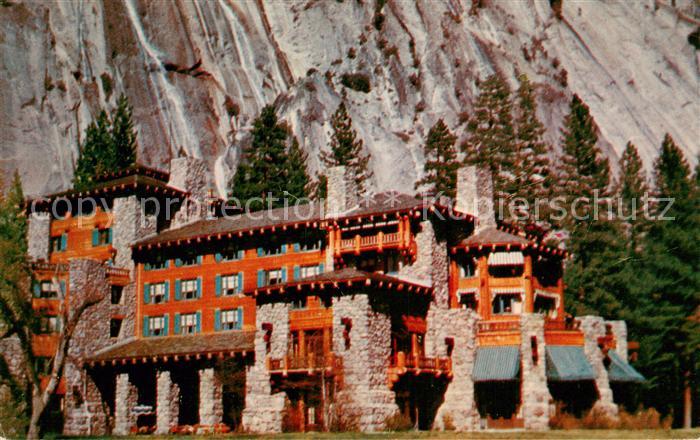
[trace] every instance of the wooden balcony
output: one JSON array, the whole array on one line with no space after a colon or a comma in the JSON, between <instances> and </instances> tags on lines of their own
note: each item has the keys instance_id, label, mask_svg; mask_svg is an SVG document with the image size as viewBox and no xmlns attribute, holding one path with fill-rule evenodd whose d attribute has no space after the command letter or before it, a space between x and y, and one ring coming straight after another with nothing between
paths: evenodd
<instances>
[{"instance_id":1,"label":"wooden balcony","mask_svg":"<svg viewBox=\"0 0 700 440\"><path fill-rule=\"evenodd\" d=\"M398 376L409 372L415 375L422 374L431 374L438 377L444 374L448 377L452 375L452 362L450 357L437 357L415 356L403 352L399 352L391 357L390 368L390 376L398 380Z\"/></svg>"},{"instance_id":2,"label":"wooden balcony","mask_svg":"<svg viewBox=\"0 0 700 440\"><path fill-rule=\"evenodd\" d=\"M342 359L332 353L324 355L310 354L305 356L287 355L282 358L267 358L267 366L271 374L281 374L284 376L291 374L302 374L311 375L318 372L324 372L327 374L333 374L339 371L342 367Z\"/></svg>"},{"instance_id":3,"label":"wooden balcony","mask_svg":"<svg viewBox=\"0 0 700 440\"><path fill-rule=\"evenodd\" d=\"M574 320L554 319L545 321L545 342L549 345L583 345L584 341L583 333L580 329L580 320Z\"/></svg>"},{"instance_id":4,"label":"wooden balcony","mask_svg":"<svg viewBox=\"0 0 700 440\"><path fill-rule=\"evenodd\" d=\"M384 233L380 231L376 235L364 236L357 235L352 238L341 239L337 243L336 254L353 253L357 255L364 251L377 251L381 252L384 249L400 249L407 248L409 243L410 237L405 234L397 232L393 233Z\"/></svg>"},{"instance_id":5,"label":"wooden balcony","mask_svg":"<svg viewBox=\"0 0 700 440\"><path fill-rule=\"evenodd\" d=\"M503 332L511 332L520 330L520 320L509 320L507 321L490 321L482 322L478 323L478 333Z\"/></svg>"}]
</instances>

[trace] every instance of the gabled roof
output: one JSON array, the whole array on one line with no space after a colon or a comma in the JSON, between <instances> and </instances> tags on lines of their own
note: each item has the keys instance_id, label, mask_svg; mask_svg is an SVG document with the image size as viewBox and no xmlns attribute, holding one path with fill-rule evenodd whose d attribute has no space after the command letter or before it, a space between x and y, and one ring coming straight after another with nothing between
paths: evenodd
<instances>
[{"instance_id":1,"label":"gabled roof","mask_svg":"<svg viewBox=\"0 0 700 440\"><path fill-rule=\"evenodd\" d=\"M356 206L338 215L331 217L335 219L350 219L358 217L381 214L387 214L416 209L422 209L425 202L410 195L393 191L388 191L375 194L361 199Z\"/></svg>"},{"instance_id":2,"label":"gabled roof","mask_svg":"<svg viewBox=\"0 0 700 440\"><path fill-rule=\"evenodd\" d=\"M518 245L531 243L531 241L522 236L503 231L495 227L490 227L468 237L461 242L462 245L469 246L483 244L491 245L492 244L503 245L514 244Z\"/></svg>"},{"instance_id":3,"label":"gabled roof","mask_svg":"<svg viewBox=\"0 0 700 440\"><path fill-rule=\"evenodd\" d=\"M139 175L149 177L167 183L169 179L169 173L153 168L144 166L139 164L137 164L125 169L112 172L107 172L94 177L93 181L98 182L105 182L132 175Z\"/></svg>"},{"instance_id":4,"label":"gabled roof","mask_svg":"<svg viewBox=\"0 0 700 440\"><path fill-rule=\"evenodd\" d=\"M310 277L279 284L266 286L250 290L245 293L257 296L279 294L290 292L333 289L342 287L347 288L351 287L368 286L392 290L410 292L418 294L432 294L433 288L416 282L384 274L364 272L353 268L345 268L338 270L324 273Z\"/></svg>"},{"instance_id":5,"label":"gabled roof","mask_svg":"<svg viewBox=\"0 0 700 440\"><path fill-rule=\"evenodd\" d=\"M92 364L109 361L142 360L150 360L167 357L195 355L221 354L228 355L235 353L254 351L254 332L234 331L207 334L140 338L116 344L99 351L85 360Z\"/></svg>"}]
</instances>

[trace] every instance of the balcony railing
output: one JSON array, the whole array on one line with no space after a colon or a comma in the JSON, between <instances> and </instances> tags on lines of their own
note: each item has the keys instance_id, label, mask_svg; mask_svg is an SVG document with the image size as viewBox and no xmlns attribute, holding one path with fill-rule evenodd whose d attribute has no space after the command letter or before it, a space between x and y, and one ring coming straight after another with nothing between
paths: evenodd
<instances>
[{"instance_id":1,"label":"balcony railing","mask_svg":"<svg viewBox=\"0 0 700 440\"><path fill-rule=\"evenodd\" d=\"M129 278L130 274L130 273L129 269L114 267L110 266L106 266L106 271L108 276L113 277L124 277Z\"/></svg>"},{"instance_id":2,"label":"balcony railing","mask_svg":"<svg viewBox=\"0 0 700 440\"><path fill-rule=\"evenodd\" d=\"M520 328L520 321L489 321L485 322L480 322L478 325L478 333L488 332L511 331L518 331Z\"/></svg>"},{"instance_id":3,"label":"balcony railing","mask_svg":"<svg viewBox=\"0 0 700 440\"><path fill-rule=\"evenodd\" d=\"M310 373L315 371L324 370L331 372L342 367L342 359L332 353L323 355L311 354L305 356L291 355L287 355L282 358L268 358L268 370L273 373L302 372L306 372Z\"/></svg>"},{"instance_id":4,"label":"balcony railing","mask_svg":"<svg viewBox=\"0 0 700 440\"><path fill-rule=\"evenodd\" d=\"M416 356L402 352L399 352L392 356L390 366L391 368L396 369L399 374L403 372L411 371L415 373L422 372L442 374L451 374L452 366L451 359L448 357L428 357L420 355Z\"/></svg>"},{"instance_id":5,"label":"balcony railing","mask_svg":"<svg viewBox=\"0 0 700 440\"><path fill-rule=\"evenodd\" d=\"M378 232L376 235L364 236L357 235L353 238L341 239L338 246L337 251L341 253L354 252L358 253L364 250L369 250L382 249L386 247L400 247L403 243L402 236L399 232L389 233Z\"/></svg>"},{"instance_id":6,"label":"balcony railing","mask_svg":"<svg viewBox=\"0 0 700 440\"><path fill-rule=\"evenodd\" d=\"M579 320L545 320L545 331L560 331L575 330L579 330L581 324Z\"/></svg>"}]
</instances>

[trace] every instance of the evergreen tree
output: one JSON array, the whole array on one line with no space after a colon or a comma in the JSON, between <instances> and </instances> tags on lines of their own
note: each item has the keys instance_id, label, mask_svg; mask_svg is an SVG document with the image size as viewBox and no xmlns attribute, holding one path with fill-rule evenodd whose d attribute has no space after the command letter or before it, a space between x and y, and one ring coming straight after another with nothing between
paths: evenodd
<instances>
[{"instance_id":1,"label":"evergreen tree","mask_svg":"<svg viewBox=\"0 0 700 440\"><path fill-rule=\"evenodd\" d=\"M112 116L112 125L111 134L113 146L113 152L114 156L112 165L117 169L125 169L134 165L136 162L137 151L136 150L136 133L133 126L132 117L132 109L128 102L127 98L122 93L117 102L117 107Z\"/></svg>"},{"instance_id":2,"label":"evergreen tree","mask_svg":"<svg viewBox=\"0 0 700 440\"><path fill-rule=\"evenodd\" d=\"M112 165L114 161L113 144L111 134L111 122L105 110L101 111L96 120L90 123L87 128L84 141L80 148L80 155L76 163L76 168L73 182L75 190L82 190L91 186L94 177L107 171L113 171Z\"/></svg>"},{"instance_id":3,"label":"evergreen tree","mask_svg":"<svg viewBox=\"0 0 700 440\"><path fill-rule=\"evenodd\" d=\"M331 119L331 126L333 131L331 135L330 152L322 151L321 158L326 167L345 166L353 177L356 188L360 197L366 195L369 189L369 181L372 179L373 175L368 166L371 155L364 152L363 143L362 139L357 139L357 134L352 125L352 120L347 111L345 104L342 101Z\"/></svg>"},{"instance_id":4,"label":"evergreen tree","mask_svg":"<svg viewBox=\"0 0 700 440\"><path fill-rule=\"evenodd\" d=\"M552 184L552 179L549 156L552 150L550 145L543 140L545 128L537 116L537 106L533 87L526 75L519 76L520 85L518 90L515 111L515 156L513 176L513 190L514 195L527 201L529 208L528 217L525 222L531 222L537 220L548 220L548 210L542 205L543 212L539 213L538 219L535 215L535 205L538 200L544 200L548 199Z\"/></svg>"},{"instance_id":5,"label":"evergreen tree","mask_svg":"<svg viewBox=\"0 0 700 440\"><path fill-rule=\"evenodd\" d=\"M494 193L496 198L507 198L508 194L513 192L514 136L511 97L511 92L505 80L499 74L494 74L479 84L479 95L476 102L473 115L468 122L467 128L470 133L468 143L462 146L465 153L466 162L483 166L489 168L492 172L494 184Z\"/></svg>"},{"instance_id":6,"label":"evergreen tree","mask_svg":"<svg viewBox=\"0 0 700 440\"><path fill-rule=\"evenodd\" d=\"M328 183L327 180L327 176L318 173L316 179L312 184L311 192L311 196L314 200L318 200L318 201L326 199L327 195L327 187Z\"/></svg>"},{"instance_id":7,"label":"evergreen tree","mask_svg":"<svg viewBox=\"0 0 700 440\"><path fill-rule=\"evenodd\" d=\"M283 200L287 186L285 171L287 127L279 122L273 106L268 105L263 108L258 118L254 121L251 144L245 151L236 173L230 184L230 196L237 199L244 207L248 205L249 210L256 210L283 206ZM269 200L270 196L279 200Z\"/></svg>"},{"instance_id":8,"label":"evergreen tree","mask_svg":"<svg viewBox=\"0 0 700 440\"><path fill-rule=\"evenodd\" d=\"M416 190L420 187L425 187L428 193L435 195L441 194L454 199L456 195L456 190L457 172L459 165L455 148L455 144L457 137L451 132L442 119L439 119L432 127L429 131L427 137L424 147L425 160L424 171L424 177L415 184Z\"/></svg>"},{"instance_id":9,"label":"evergreen tree","mask_svg":"<svg viewBox=\"0 0 700 440\"><path fill-rule=\"evenodd\" d=\"M640 367L648 379L645 404L657 406L662 412L672 411L677 422L689 423L686 411L691 404L693 380L697 380L700 369L700 323L698 316L700 305L700 204L687 161L670 136L666 135L658 158L655 163L656 196L675 200L663 216L675 218L671 220L654 219L644 240L643 258L638 267L638 279L635 285L635 293L642 301L633 326L633 333L640 338ZM657 215L666 209L667 202L661 202Z\"/></svg>"},{"instance_id":10,"label":"evergreen tree","mask_svg":"<svg viewBox=\"0 0 700 440\"><path fill-rule=\"evenodd\" d=\"M615 193L618 205L617 212L624 224L627 231L626 236L629 244L630 256L634 255L638 250L645 223L645 216L643 210L644 197L649 191L642 161L635 146L629 141L619 161L620 175L615 185Z\"/></svg>"},{"instance_id":11,"label":"evergreen tree","mask_svg":"<svg viewBox=\"0 0 700 440\"><path fill-rule=\"evenodd\" d=\"M310 179L307 172L307 154L300 147L297 139L294 137L289 147L287 156L284 163L286 183L286 191L288 195L294 199L309 197L310 185Z\"/></svg>"}]
</instances>

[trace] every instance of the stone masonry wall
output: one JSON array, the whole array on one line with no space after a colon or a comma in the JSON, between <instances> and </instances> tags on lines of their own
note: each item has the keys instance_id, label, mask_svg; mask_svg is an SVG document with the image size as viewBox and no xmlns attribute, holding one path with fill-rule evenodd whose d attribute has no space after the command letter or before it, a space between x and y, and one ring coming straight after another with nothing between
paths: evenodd
<instances>
[{"instance_id":1,"label":"stone masonry wall","mask_svg":"<svg viewBox=\"0 0 700 440\"><path fill-rule=\"evenodd\" d=\"M276 433L281 432L285 398L284 393L271 394L270 375L266 363L266 357L282 358L286 353L288 343L289 323L289 305L285 303L278 304L266 304L258 307L256 313L255 360L253 365L246 367L246 386L245 407L242 417L242 423L246 430L253 432L268 433ZM270 342L271 350L269 355L266 350L265 331L261 328L265 322L273 325Z\"/></svg>"},{"instance_id":2,"label":"stone masonry wall","mask_svg":"<svg viewBox=\"0 0 700 440\"><path fill-rule=\"evenodd\" d=\"M521 341L520 350L522 371L521 394L521 412L524 423L526 429L537 430L546 430L549 426L551 396L548 389L546 373L546 361L544 331L544 316L539 314L522 313L520 322L521 330ZM536 361L533 357L532 337L536 338Z\"/></svg>"},{"instance_id":3,"label":"stone masonry wall","mask_svg":"<svg viewBox=\"0 0 700 440\"><path fill-rule=\"evenodd\" d=\"M68 435L97 435L106 433L108 424L108 416L96 385L81 364L86 357L109 345L110 297L105 268L100 262L92 260L76 259L69 262L69 285L68 306L71 313L88 297L97 299L98 303L88 308L82 315L73 335L69 348L64 373L66 384L64 433Z\"/></svg>"},{"instance_id":4,"label":"stone masonry wall","mask_svg":"<svg viewBox=\"0 0 700 440\"><path fill-rule=\"evenodd\" d=\"M383 429L385 420L398 411L394 393L388 388L387 373L391 349L390 345L391 325L390 316L374 311L366 294L357 294L350 296L344 296L333 299L333 347L335 354L342 358L344 381L342 389L336 395L337 416L346 417L356 423L360 431L377 431ZM345 325L341 322L345 318L350 319L352 325L349 333L350 347L346 346L344 335Z\"/></svg>"},{"instance_id":5,"label":"stone masonry wall","mask_svg":"<svg viewBox=\"0 0 700 440\"><path fill-rule=\"evenodd\" d=\"M455 209L460 212L472 215L476 217L476 231L489 227L496 227L493 199L493 186L492 177L490 171L486 169L479 168L475 166L463 166L458 170L457 183L457 193Z\"/></svg>"},{"instance_id":6,"label":"stone masonry wall","mask_svg":"<svg viewBox=\"0 0 700 440\"><path fill-rule=\"evenodd\" d=\"M223 411L223 386L216 374L213 367L205 368L199 370L199 416L200 426L209 427L222 423Z\"/></svg>"},{"instance_id":7,"label":"stone masonry wall","mask_svg":"<svg viewBox=\"0 0 700 440\"><path fill-rule=\"evenodd\" d=\"M131 429L136 423L136 418L130 410L137 404L138 395L136 386L131 381L128 373L123 373L116 376L115 403L115 418L113 434L118 435L128 435Z\"/></svg>"},{"instance_id":8,"label":"stone masonry wall","mask_svg":"<svg viewBox=\"0 0 700 440\"><path fill-rule=\"evenodd\" d=\"M420 225L415 237L418 251L415 260L413 264L402 267L398 276L415 280L420 283L434 286L434 301L438 307L448 308L449 295L447 282L449 275L449 262L446 243L438 243L433 225L430 221L422 221Z\"/></svg>"},{"instance_id":9,"label":"stone masonry wall","mask_svg":"<svg viewBox=\"0 0 700 440\"><path fill-rule=\"evenodd\" d=\"M171 225L174 228L196 221L206 218L209 210L209 205L208 207L210 184L208 168L206 162L200 159L189 157L179 157L170 161L170 172L169 185L189 193L188 197L181 208L174 216Z\"/></svg>"},{"instance_id":10,"label":"stone masonry wall","mask_svg":"<svg viewBox=\"0 0 700 440\"><path fill-rule=\"evenodd\" d=\"M49 249L50 227L50 216L46 213L32 213L28 219L28 231L27 235L28 243L28 256L34 260L49 260Z\"/></svg>"},{"instance_id":11,"label":"stone masonry wall","mask_svg":"<svg viewBox=\"0 0 700 440\"><path fill-rule=\"evenodd\" d=\"M170 429L178 425L179 407L178 401L179 397L179 386L172 381L171 375L170 371L165 370L157 372L157 380L156 429L156 434L165 434L169 433Z\"/></svg>"},{"instance_id":12,"label":"stone masonry wall","mask_svg":"<svg viewBox=\"0 0 700 440\"><path fill-rule=\"evenodd\" d=\"M356 186L348 169L343 166L337 166L326 169L327 183L326 214L330 217L336 216L344 212L358 204L358 196Z\"/></svg>"},{"instance_id":13,"label":"stone masonry wall","mask_svg":"<svg viewBox=\"0 0 700 440\"><path fill-rule=\"evenodd\" d=\"M585 316L580 318L581 324L581 328L584 334L584 346L585 354L596 375L595 381L599 396L593 408L606 414L611 417L616 417L618 413L618 408L613 399L613 394L609 384L608 374L603 362L603 354L599 347L597 342L599 337L605 336L605 322L602 317L594 316Z\"/></svg>"},{"instance_id":14,"label":"stone masonry wall","mask_svg":"<svg viewBox=\"0 0 700 440\"><path fill-rule=\"evenodd\" d=\"M628 351L628 335L626 323L627 322L620 320L616 321L606 321L606 324L610 325L616 341L616 352L623 360L627 361L629 356Z\"/></svg>"},{"instance_id":15,"label":"stone masonry wall","mask_svg":"<svg viewBox=\"0 0 700 440\"><path fill-rule=\"evenodd\" d=\"M146 216L142 208L141 203L137 196L133 195L128 197L118 198L114 200L113 213L113 222L112 226L113 240L112 244L116 251L115 266L128 269L133 271L134 263L132 257L131 246L137 241L155 233L157 224L155 216ZM149 206L154 202L148 201L143 204Z\"/></svg>"},{"instance_id":16,"label":"stone masonry wall","mask_svg":"<svg viewBox=\"0 0 700 440\"><path fill-rule=\"evenodd\" d=\"M446 309L431 307L427 315L426 356L447 356L445 338L453 338L454 346L451 359L453 376L444 395L444 401L437 411L433 428L440 430L444 429L444 421L446 416L450 417L457 431L467 431L477 429L479 422L479 416L476 406L472 375L476 352L476 331L479 318L473 310L453 309Z\"/></svg>"}]
</instances>

